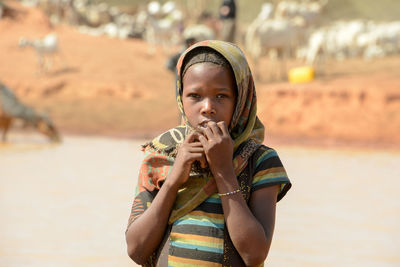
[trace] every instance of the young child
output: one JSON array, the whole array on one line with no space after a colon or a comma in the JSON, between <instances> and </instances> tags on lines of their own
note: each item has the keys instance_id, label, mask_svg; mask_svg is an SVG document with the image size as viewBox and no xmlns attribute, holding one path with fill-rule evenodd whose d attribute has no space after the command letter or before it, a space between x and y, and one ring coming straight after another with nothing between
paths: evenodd
<instances>
[{"instance_id":1,"label":"young child","mask_svg":"<svg viewBox=\"0 0 400 267\"><path fill-rule=\"evenodd\" d=\"M221 41L205 41L193 45L184 52L178 61L177 102L185 123L168 131L143 146L144 158L139 174L137 192L126 232L126 238L129 256L137 263L146 266L257 266L263 265L270 247L274 228L276 202L280 200L290 188L291 184L276 151L261 144L264 138L264 127L256 115L256 94L250 69L243 53L236 45Z\"/></svg>"}]
</instances>

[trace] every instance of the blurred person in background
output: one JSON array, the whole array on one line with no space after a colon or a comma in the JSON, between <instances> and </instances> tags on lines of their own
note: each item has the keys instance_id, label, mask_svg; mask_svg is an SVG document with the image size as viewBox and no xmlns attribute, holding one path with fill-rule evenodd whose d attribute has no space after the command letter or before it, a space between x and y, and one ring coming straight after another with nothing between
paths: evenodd
<instances>
[{"instance_id":1,"label":"blurred person in background","mask_svg":"<svg viewBox=\"0 0 400 267\"><path fill-rule=\"evenodd\" d=\"M210 13L204 10L200 15L195 24L191 24L185 27L183 34L184 42L183 47L180 51L168 58L166 65L167 69L176 74L176 66L179 58L182 53L188 48L192 45L197 42L208 40L212 40L216 39L216 32L218 29L218 20Z\"/></svg>"},{"instance_id":2,"label":"blurred person in background","mask_svg":"<svg viewBox=\"0 0 400 267\"><path fill-rule=\"evenodd\" d=\"M176 66L178 62L179 58L184 51L188 48L195 43L196 43L196 39L192 37L188 37L190 38L185 38L184 43L183 49L175 54L168 58L166 64L166 68L175 74L176 72Z\"/></svg>"},{"instance_id":3,"label":"blurred person in background","mask_svg":"<svg viewBox=\"0 0 400 267\"><path fill-rule=\"evenodd\" d=\"M236 5L234 0L223 0L223 2L219 10L219 17L222 24L221 26L220 39L229 42L234 42L235 40L236 24Z\"/></svg>"}]
</instances>

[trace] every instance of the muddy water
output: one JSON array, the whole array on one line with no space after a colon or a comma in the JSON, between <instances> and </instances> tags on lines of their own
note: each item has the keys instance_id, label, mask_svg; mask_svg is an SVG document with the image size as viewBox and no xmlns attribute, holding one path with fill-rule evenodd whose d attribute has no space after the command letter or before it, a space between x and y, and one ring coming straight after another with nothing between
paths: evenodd
<instances>
[{"instance_id":1,"label":"muddy water","mask_svg":"<svg viewBox=\"0 0 400 267\"><path fill-rule=\"evenodd\" d=\"M136 176L141 156L138 148L142 141L120 140L104 138L67 137L61 145L50 145L39 136L24 136L12 135L9 145L0 145L0 266L135 266L126 255L124 232L134 190ZM295 186L278 205L277 218L274 239L266 266L400 266L400 201L397 193L400 185L400 153L388 152L337 150L324 150L301 148L282 148L277 148Z\"/></svg>"}]
</instances>

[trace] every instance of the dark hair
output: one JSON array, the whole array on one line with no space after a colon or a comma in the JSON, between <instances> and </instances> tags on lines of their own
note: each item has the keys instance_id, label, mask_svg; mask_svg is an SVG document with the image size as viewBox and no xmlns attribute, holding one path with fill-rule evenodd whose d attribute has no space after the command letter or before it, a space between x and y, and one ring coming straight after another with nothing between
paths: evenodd
<instances>
[{"instance_id":1,"label":"dark hair","mask_svg":"<svg viewBox=\"0 0 400 267\"><path fill-rule=\"evenodd\" d=\"M221 54L215 50L211 48L207 47L198 47L189 52L188 53L185 58L182 64L182 70L181 76L182 80L188 68L195 64L202 63L212 63L226 68L231 70L233 75L234 74L233 70L230 64L226 58Z\"/></svg>"}]
</instances>

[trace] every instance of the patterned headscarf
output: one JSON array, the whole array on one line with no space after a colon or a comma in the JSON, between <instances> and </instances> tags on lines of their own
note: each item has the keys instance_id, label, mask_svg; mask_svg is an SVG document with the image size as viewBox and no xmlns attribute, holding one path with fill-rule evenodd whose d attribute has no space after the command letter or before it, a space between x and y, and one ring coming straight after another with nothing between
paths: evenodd
<instances>
[{"instance_id":1,"label":"patterned headscarf","mask_svg":"<svg viewBox=\"0 0 400 267\"><path fill-rule=\"evenodd\" d=\"M246 167L248 159L257 148L259 144L263 142L264 134L264 127L256 115L256 94L252 75L249 66L243 53L236 45L226 42L214 40L209 40L197 43L186 50L181 56L177 64L178 76L176 90L178 106L183 118L184 123L162 134L143 146L145 157L140 170L137 194L145 190L152 191L159 189L165 179L168 175L174 162L178 147L184 141L185 137L193 131L189 124L183 109L182 96L182 65L187 55L192 51L201 47L208 47L220 53L230 64L234 73L237 87L237 97L236 104L231 123L229 127L231 136L234 141L234 147L235 153L233 161L236 176ZM210 172L200 168L198 164L194 164L190 177L180 190L170 217L169 222L171 223L196 207L203 201L217 191L215 181Z\"/></svg>"},{"instance_id":2,"label":"patterned headscarf","mask_svg":"<svg viewBox=\"0 0 400 267\"><path fill-rule=\"evenodd\" d=\"M249 138L253 139L258 143L262 143L264 136L264 127L257 117L256 114L257 109L255 88L253 78L248 64L244 54L237 46L231 43L215 40L209 40L207 41L199 42L188 49L182 54L177 64L178 76L176 88L177 101L179 109L183 117L186 125L187 123L187 119L184 113L182 99L182 77L181 73L183 70L182 65L187 54L200 47L208 47L215 50L227 59L231 66L236 80L237 90L237 101L234 113L229 128L231 131L231 135L234 140L236 149L243 141Z\"/></svg>"}]
</instances>

